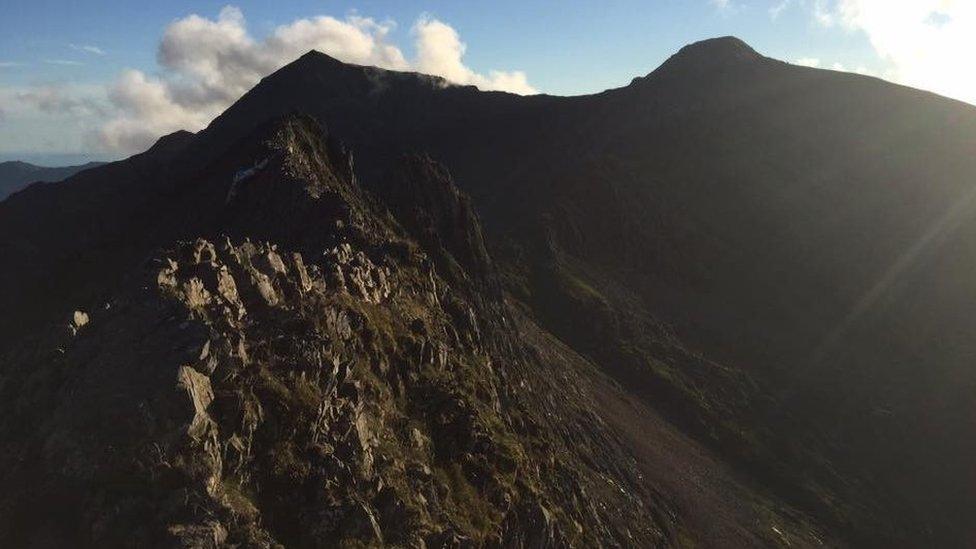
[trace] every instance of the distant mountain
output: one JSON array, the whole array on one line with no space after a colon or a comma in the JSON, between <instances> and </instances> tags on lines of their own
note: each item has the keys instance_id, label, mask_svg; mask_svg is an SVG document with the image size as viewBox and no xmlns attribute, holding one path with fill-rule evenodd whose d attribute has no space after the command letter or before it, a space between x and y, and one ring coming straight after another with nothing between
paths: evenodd
<instances>
[{"instance_id":1,"label":"distant mountain","mask_svg":"<svg viewBox=\"0 0 976 549\"><path fill-rule=\"evenodd\" d=\"M61 167L43 167L20 161L0 162L0 200L24 188L31 183L40 181L47 182L54 182L61 181L81 171L103 165L103 162L91 162L81 165Z\"/></svg>"},{"instance_id":2,"label":"distant mountain","mask_svg":"<svg viewBox=\"0 0 976 549\"><path fill-rule=\"evenodd\" d=\"M8 442L0 459L0 541L61 545L134 543L335 545L348 544L555 546L972 546L976 541L969 510L976 508L976 372L976 276L976 107L859 75L794 66L762 56L738 39L727 37L691 44L629 86L583 97L519 96L455 86L435 77L350 65L312 51L262 81L200 133L169 135L143 154L78 174L60 185L35 185L0 204L0 309L0 438Z\"/></svg>"}]
</instances>

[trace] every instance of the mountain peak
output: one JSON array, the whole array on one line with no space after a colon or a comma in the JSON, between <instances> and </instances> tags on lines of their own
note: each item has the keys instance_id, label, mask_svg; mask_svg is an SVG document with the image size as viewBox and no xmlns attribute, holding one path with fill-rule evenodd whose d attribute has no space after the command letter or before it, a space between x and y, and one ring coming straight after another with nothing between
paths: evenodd
<instances>
[{"instance_id":1,"label":"mountain peak","mask_svg":"<svg viewBox=\"0 0 976 549\"><path fill-rule=\"evenodd\" d=\"M341 61L327 54L315 49L311 49L296 60L294 63L320 62L326 62L334 64L346 64Z\"/></svg>"},{"instance_id":2,"label":"mountain peak","mask_svg":"<svg viewBox=\"0 0 976 549\"><path fill-rule=\"evenodd\" d=\"M753 59L761 57L752 47L742 40L734 36L724 36L698 41L685 46L678 52L678 55L716 55L729 56L742 59Z\"/></svg>"},{"instance_id":3,"label":"mountain peak","mask_svg":"<svg viewBox=\"0 0 976 549\"><path fill-rule=\"evenodd\" d=\"M684 71L712 71L733 66L755 62L765 58L741 39L731 36L726 36L699 41L685 46L667 60L658 70L666 69L673 70L677 68Z\"/></svg>"}]
</instances>

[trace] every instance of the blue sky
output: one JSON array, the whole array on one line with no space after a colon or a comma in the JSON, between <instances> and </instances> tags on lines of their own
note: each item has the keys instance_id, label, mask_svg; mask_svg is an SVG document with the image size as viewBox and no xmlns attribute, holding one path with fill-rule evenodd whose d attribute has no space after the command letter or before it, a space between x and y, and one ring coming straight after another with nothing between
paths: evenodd
<instances>
[{"instance_id":1,"label":"blue sky","mask_svg":"<svg viewBox=\"0 0 976 549\"><path fill-rule=\"evenodd\" d=\"M968 44L976 19L970 0L913 0L911 8L900 9L885 0L722 0L518 1L472 2L363 0L351 2L307 1L269 3L229 2L119 2L99 0L85 2L0 0L0 159L30 156L35 160L69 154L113 159L137 151L158 135L184 125L197 130L258 78L310 44L350 61L438 73L453 81L524 93L582 94L625 85L634 77L651 71L681 46L708 37L736 34L765 55L819 67L861 72L975 101L976 86L951 75L953 67L937 68L930 59ZM194 57L218 59L222 48L236 48L250 59L245 66L215 67ZM907 48L900 43L914 38L933 45ZM167 56L157 54L165 43Z\"/></svg>"}]
</instances>

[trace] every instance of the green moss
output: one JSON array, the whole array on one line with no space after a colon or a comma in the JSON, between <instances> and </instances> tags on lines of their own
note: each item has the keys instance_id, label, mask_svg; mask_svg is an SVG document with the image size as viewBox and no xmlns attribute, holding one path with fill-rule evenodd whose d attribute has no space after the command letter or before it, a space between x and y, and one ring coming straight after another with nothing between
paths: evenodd
<instances>
[{"instance_id":1,"label":"green moss","mask_svg":"<svg viewBox=\"0 0 976 549\"><path fill-rule=\"evenodd\" d=\"M319 386L309 379L305 379L296 376L291 383L292 389L291 394L298 403L306 409L311 410L317 409L319 404L322 400L322 392Z\"/></svg>"},{"instance_id":2,"label":"green moss","mask_svg":"<svg viewBox=\"0 0 976 549\"><path fill-rule=\"evenodd\" d=\"M559 278L558 282L565 293L574 301L580 303L597 304L603 307L609 307L607 300L598 290L581 278L569 272L565 269L558 269Z\"/></svg>"},{"instance_id":3,"label":"green moss","mask_svg":"<svg viewBox=\"0 0 976 549\"><path fill-rule=\"evenodd\" d=\"M677 527L675 535L675 545L680 549L695 549L698 545L698 544L691 534L683 525L679 524Z\"/></svg>"},{"instance_id":4,"label":"green moss","mask_svg":"<svg viewBox=\"0 0 976 549\"><path fill-rule=\"evenodd\" d=\"M279 401L287 403L293 400L291 389L284 383L273 373L266 366L261 366L258 371L258 378L262 387L276 397Z\"/></svg>"},{"instance_id":5,"label":"green moss","mask_svg":"<svg viewBox=\"0 0 976 549\"><path fill-rule=\"evenodd\" d=\"M305 461L298 457L294 443L288 440L284 440L276 443L270 452L272 470L276 476L285 478L296 479L300 479L306 477L311 466Z\"/></svg>"},{"instance_id":6,"label":"green moss","mask_svg":"<svg viewBox=\"0 0 976 549\"><path fill-rule=\"evenodd\" d=\"M246 493L244 488L235 481L231 479L227 479L219 485L219 498L221 502L236 515L244 517L249 520L253 520L258 517L259 511L250 498Z\"/></svg>"},{"instance_id":7,"label":"green moss","mask_svg":"<svg viewBox=\"0 0 976 549\"><path fill-rule=\"evenodd\" d=\"M453 510L453 518L476 539L482 538L500 518L498 511L487 502L470 483L465 476L459 464L451 463L443 467L435 467L433 473L436 480L448 488L448 498L451 503L444 508Z\"/></svg>"}]
</instances>

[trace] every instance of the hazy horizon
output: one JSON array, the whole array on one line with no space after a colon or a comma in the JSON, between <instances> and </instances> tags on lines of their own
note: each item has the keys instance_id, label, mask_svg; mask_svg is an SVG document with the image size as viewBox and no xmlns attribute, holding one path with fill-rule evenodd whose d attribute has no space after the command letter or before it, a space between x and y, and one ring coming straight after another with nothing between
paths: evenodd
<instances>
[{"instance_id":1,"label":"hazy horizon","mask_svg":"<svg viewBox=\"0 0 976 549\"><path fill-rule=\"evenodd\" d=\"M20 152L4 152L0 154L0 163L14 161L19 161L43 167L60 167L85 164L91 162L108 162L122 159L123 156L106 153L86 153L82 152L48 153Z\"/></svg>"}]
</instances>

